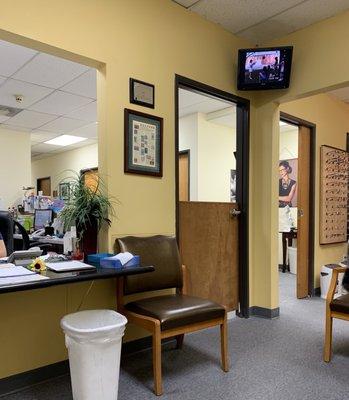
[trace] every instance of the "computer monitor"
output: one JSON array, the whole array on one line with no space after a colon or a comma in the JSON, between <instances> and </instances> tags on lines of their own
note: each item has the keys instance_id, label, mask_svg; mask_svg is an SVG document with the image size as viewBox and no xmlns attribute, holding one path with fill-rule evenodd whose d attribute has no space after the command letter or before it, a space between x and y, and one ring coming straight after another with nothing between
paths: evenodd
<instances>
[{"instance_id":1,"label":"computer monitor","mask_svg":"<svg viewBox=\"0 0 349 400\"><path fill-rule=\"evenodd\" d=\"M35 210L34 223L34 227L35 231L39 229L40 229L44 228L47 223L51 223L52 222L53 212L51 209L37 209Z\"/></svg>"}]
</instances>

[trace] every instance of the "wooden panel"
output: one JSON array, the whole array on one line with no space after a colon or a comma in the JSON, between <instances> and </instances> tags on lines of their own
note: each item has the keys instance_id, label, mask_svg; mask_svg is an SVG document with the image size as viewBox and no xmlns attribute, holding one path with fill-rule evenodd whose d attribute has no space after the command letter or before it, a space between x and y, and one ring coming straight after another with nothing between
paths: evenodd
<instances>
[{"instance_id":1,"label":"wooden panel","mask_svg":"<svg viewBox=\"0 0 349 400\"><path fill-rule=\"evenodd\" d=\"M299 126L298 145L298 183L297 187L298 193L298 205L297 242L297 298L304 298L308 296L309 286L309 235L310 213L310 145L311 133L310 128Z\"/></svg>"},{"instance_id":2,"label":"wooden panel","mask_svg":"<svg viewBox=\"0 0 349 400\"><path fill-rule=\"evenodd\" d=\"M179 154L179 201L189 201L189 154L188 152L184 152Z\"/></svg>"},{"instance_id":3,"label":"wooden panel","mask_svg":"<svg viewBox=\"0 0 349 400\"><path fill-rule=\"evenodd\" d=\"M42 191L44 196L51 196L51 178L49 177L45 178L41 178L37 179L37 192Z\"/></svg>"},{"instance_id":4,"label":"wooden panel","mask_svg":"<svg viewBox=\"0 0 349 400\"><path fill-rule=\"evenodd\" d=\"M230 210L238 205L231 203L185 202L179 202L180 250L183 264L187 266L188 276L188 294L210 299L226 306L228 310L236 310L238 305L238 218L231 218Z\"/></svg>"}]
</instances>

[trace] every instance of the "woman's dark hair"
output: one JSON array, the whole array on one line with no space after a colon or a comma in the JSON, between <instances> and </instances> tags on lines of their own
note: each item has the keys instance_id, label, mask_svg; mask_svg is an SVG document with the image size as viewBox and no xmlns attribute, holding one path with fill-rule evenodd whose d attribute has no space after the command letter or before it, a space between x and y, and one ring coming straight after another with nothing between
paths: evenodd
<instances>
[{"instance_id":1,"label":"woman's dark hair","mask_svg":"<svg viewBox=\"0 0 349 400\"><path fill-rule=\"evenodd\" d=\"M290 166L288 161L282 161L279 163L279 167L282 166L284 167L288 174L291 174L292 172L292 167Z\"/></svg>"}]
</instances>

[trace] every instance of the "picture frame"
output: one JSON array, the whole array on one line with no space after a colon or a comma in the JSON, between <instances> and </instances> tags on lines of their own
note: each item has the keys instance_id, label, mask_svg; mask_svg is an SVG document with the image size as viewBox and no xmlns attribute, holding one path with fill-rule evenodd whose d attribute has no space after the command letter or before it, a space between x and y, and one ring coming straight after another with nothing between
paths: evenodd
<instances>
[{"instance_id":1,"label":"picture frame","mask_svg":"<svg viewBox=\"0 0 349 400\"><path fill-rule=\"evenodd\" d=\"M135 104L154 109L155 107L155 85L139 80L130 77L130 103Z\"/></svg>"},{"instance_id":2,"label":"picture frame","mask_svg":"<svg viewBox=\"0 0 349 400\"><path fill-rule=\"evenodd\" d=\"M163 118L143 113L134 110L124 109L124 172L129 173L159 177L163 177Z\"/></svg>"},{"instance_id":3,"label":"picture frame","mask_svg":"<svg viewBox=\"0 0 349 400\"><path fill-rule=\"evenodd\" d=\"M71 196L70 189L70 183L68 182L61 182L59 185L59 197L61 200L68 201L70 200L70 194Z\"/></svg>"}]
</instances>

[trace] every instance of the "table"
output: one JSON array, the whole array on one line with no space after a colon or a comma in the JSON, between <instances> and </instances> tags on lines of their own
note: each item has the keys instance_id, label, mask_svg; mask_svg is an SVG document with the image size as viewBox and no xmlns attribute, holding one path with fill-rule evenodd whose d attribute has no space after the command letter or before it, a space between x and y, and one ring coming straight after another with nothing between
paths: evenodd
<instances>
[{"instance_id":1,"label":"table","mask_svg":"<svg viewBox=\"0 0 349 400\"><path fill-rule=\"evenodd\" d=\"M63 251L64 240L63 238L59 238L55 236L47 236L29 235L29 239L31 243L48 244L52 245L52 250L50 247L49 251L53 251L58 253L62 253ZM17 233L17 234L12 235L15 241L15 250L18 249L22 249L22 244L18 245L16 245L17 240L22 242L22 235Z\"/></svg>"},{"instance_id":2,"label":"table","mask_svg":"<svg viewBox=\"0 0 349 400\"><path fill-rule=\"evenodd\" d=\"M292 229L288 232L279 232L282 233L282 239L283 257L282 272L285 273L287 269L288 271L290 270L289 265L287 262L287 246L291 247L292 245L292 240L297 238L297 231L296 229Z\"/></svg>"},{"instance_id":3,"label":"table","mask_svg":"<svg viewBox=\"0 0 349 400\"><path fill-rule=\"evenodd\" d=\"M134 266L130 267L126 267L118 269L112 268L99 268L88 270L65 272L61 272L59 273L49 270L40 273L50 278L32 282L8 285L6 286L0 286L0 294L14 292L38 289L47 287L80 282L107 279L125 276L152 272L156 269L152 266Z\"/></svg>"}]
</instances>

